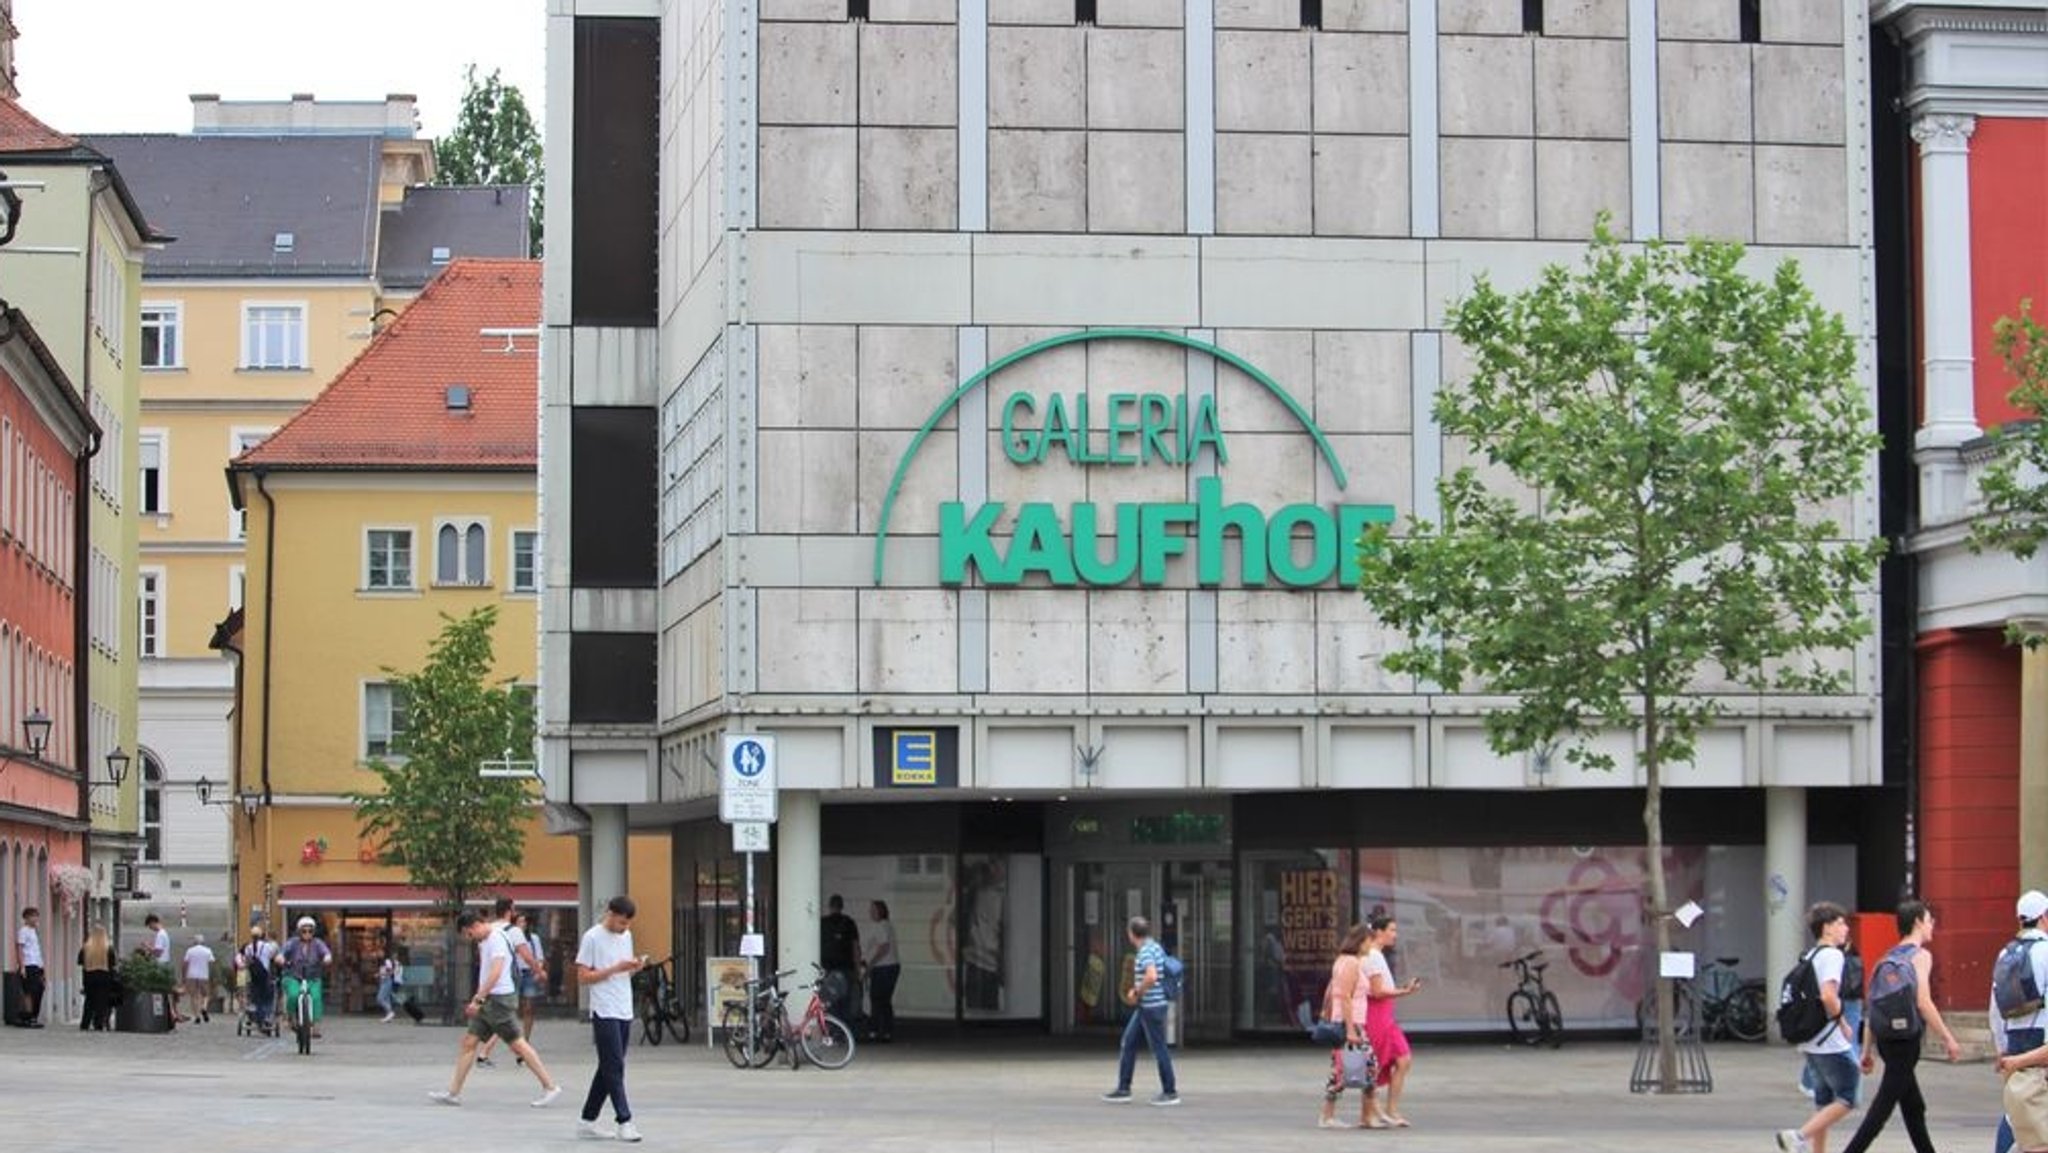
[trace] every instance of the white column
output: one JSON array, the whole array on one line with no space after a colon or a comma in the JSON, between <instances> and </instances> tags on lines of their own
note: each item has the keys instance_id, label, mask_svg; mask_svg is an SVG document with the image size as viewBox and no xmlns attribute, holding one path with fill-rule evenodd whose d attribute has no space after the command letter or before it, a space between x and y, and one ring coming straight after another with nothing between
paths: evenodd
<instances>
[{"instance_id":1,"label":"white column","mask_svg":"<svg viewBox=\"0 0 2048 1153\"><path fill-rule=\"evenodd\" d=\"M612 897L628 893L628 834L625 806L618 804L593 804L588 807L592 824L588 841L590 848L590 881L585 893L586 927Z\"/></svg>"},{"instance_id":2,"label":"white column","mask_svg":"<svg viewBox=\"0 0 2048 1153\"><path fill-rule=\"evenodd\" d=\"M779 820L774 832L777 864L776 887L777 908L772 931L777 945L775 968L798 972L791 984L794 1008L804 1008L806 994L795 994L792 986L810 982L813 964L820 960L822 901L821 825L819 795L813 791L783 791L779 798Z\"/></svg>"},{"instance_id":3,"label":"white column","mask_svg":"<svg viewBox=\"0 0 2048 1153\"><path fill-rule=\"evenodd\" d=\"M1920 164L1921 301L1925 342L1923 364L1923 422L1914 442L1921 471L1922 518L1933 519L1962 510L1964 469L1952 450L1982 434L1974 413L1974 324L1972 302L1968 141L1975 128L1974 116L1930 113L1915 120L1910 132L1919 146Z\"/></svg>"},{"instance_id":4,"label":"white column","mask_svg":"<svg viewBox=\"0 0 2048 1153\"><path fill-rule=\"evenodd\" d=\"M1803 787L1770 787L1765 789L1765 827L1763 905L1766 911L1764 971L1768 996L1776 996L1775 981L1796 963L1810 936L1803 919L1807 905L1807 797Z\"/></svg>"}]
</instances>

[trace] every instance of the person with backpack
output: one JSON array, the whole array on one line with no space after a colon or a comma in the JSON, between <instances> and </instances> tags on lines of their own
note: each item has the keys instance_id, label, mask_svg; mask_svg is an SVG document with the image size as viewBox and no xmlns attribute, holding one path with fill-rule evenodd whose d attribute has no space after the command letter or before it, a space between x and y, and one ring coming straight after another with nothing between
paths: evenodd
<instances>
[{"instance_id":1,"label":"person with backpack","mask_svg":"<svg viewBox=\"0 0 2048 1153\"><path fill-rule=\"evenodd\" d=\"M1135 952L1131 984L1122 997L1133 1009L1121 1039L1117 1086L1101 1098L1105 1101L1124 1104L1132 1100L1131 1087L1139 1043L1148 1043L1156 1062L1162 1091L1150 1100L1154 1106L1175 1106L1180 1104L1173 1064L1166 1037L1170 999L1166 973L1171 960L1154 937L1149 919L1134 915L1127 923L1127 937Z\"/></svg>"},{"instance_id":2,"label":"person with backpack","mask_svg":"<svg viewBox=\"0 0 2048 1153\"><path fill-rule=\"evenodd\" d=\"M2003 1058L2018 1057L2048 1045L2048 1007L2044 1007L2043 991L2048 989L2048 948L2037 947L2048 940L2041 921L2048 916L2048 894L2031 889L2019 898L2016 907L2019 927L2015 937L2004 946L1994 964L1989 1020L1997 1053ZM2007 1153L2016 1143L2011 1117L2002 1117L1994 1144L1994 1153ZM2040 1095L2048 1099L2048 1083L2041 1084ZM2036 1134L2048 1146L2048 1131ZM2000 1060L2001 1073L2007 1072L2006 1061ZM2033 1086L2024 1082L2020 1088L2031 1090Z\"/></svg>"},{"instance_id":3,"label":"person with backpack","mask_svg":"<svg viewBox=\"0 0 2048 1153\"><path fill-rule=\"evenodd\" d=\"M1814 944L1782 981L1776 1019L1782 1038L1798 1046L1813 1077L1815 1111L1801 1127L1777 1132L1777 1147L1786 1153L1825 1153L1828 1130L1856 1108L1862 1076L1853 1052L1854 1046L1843 1016L1842 988L1845 963L1843 948L1849 932L1846 910L1830 902L1819 902L1808 909L1807 920Z\"/></svg>"},{"instance_id":4,"label":"person with backpack","mask_svg":"<svg viewBox=\"0 0 2048 1153\"><path fill-rule=\"evenodd\" d=\"M1843 1153L1865 1153L1897 1108L1916 1153L1935 1153L1926 1125L1926 1103L1916 1078L1924 1031L1931 1026L1941 1038L1949 1062L1956 1062L1962 1050L1931 998L1930 980L1933 959L1926 946L1934 934L1935 917L1924 902L1911 898L1898 905L1895 919L1902 938L1875 966L1867 988L1861 1068L1866 1075L1874 1069L1874 1056L1884 1059L1884 1074L1863 1121Z\"/></svg>"}]
</instances>

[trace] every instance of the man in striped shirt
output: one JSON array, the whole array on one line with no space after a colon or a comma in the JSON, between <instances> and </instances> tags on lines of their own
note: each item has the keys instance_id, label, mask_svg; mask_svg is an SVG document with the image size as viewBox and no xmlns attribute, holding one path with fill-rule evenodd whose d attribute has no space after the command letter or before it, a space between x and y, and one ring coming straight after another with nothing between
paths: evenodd
<instances>
[{"instance_id":1,"label":"man in striped shirt","mask_svg":"<svg viewBox=\"0 0 2048 1153\"><path fill-rule=\"evenodd\" d=\"M1162 1091L1150 1100L1154 1106L1174 1106L1180 1103L1172 1060L1166 1037L1169 1002L1161 983L1166 955L1162 946L1154 939L1149 920L1137 915L1128 920L1127 933L1135 952L1132 984L1123 996L1124 1002L1134 1008L1122 1036L1117 1087L1102 1097L1106 1102L1123 1103L1132 1100L1131 1086L1140 1040L1149 1044L1158 1067Z\"/></svg>"}]
</instances>

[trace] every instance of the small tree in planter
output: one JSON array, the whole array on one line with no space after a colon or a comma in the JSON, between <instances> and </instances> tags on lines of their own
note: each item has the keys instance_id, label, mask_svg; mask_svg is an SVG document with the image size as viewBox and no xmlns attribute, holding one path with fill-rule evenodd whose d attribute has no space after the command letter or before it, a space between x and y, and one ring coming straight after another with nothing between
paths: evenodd
<instances>
[{"instance_id":1,"label":"small tree in planter","mask_svg":"<svg viewBox=\"0 0 2048 1153\"><path fill-rule=\"evenodd\" d=\"M171 967L160 964L147 952L138 949L122 962L118 972L123 997L116 1010L116 1029L123 1032L158 1033L170 1031L172 1015L168 998L176 992L176 980Z\"/></svg>"}]
</instances>

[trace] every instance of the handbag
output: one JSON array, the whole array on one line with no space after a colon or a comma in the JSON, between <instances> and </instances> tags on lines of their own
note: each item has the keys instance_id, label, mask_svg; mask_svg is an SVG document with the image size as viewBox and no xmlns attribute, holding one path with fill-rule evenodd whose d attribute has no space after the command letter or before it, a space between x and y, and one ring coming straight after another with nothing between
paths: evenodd
<instances>
[{"instance_id":1,"label":"handbag","mask_svg":"<svg viewBox=\"0 0 2048 1153\"><path fill-rule=\"evenodd\" d=\"M1345 1041L1345 1025L1343 1021L1322 1019L1312 1023L1307 1030L1308 1037L1316 1046L1335 1049L1342 1046Z\"/></svg>"},{"instance_id":2,"label":"handbag","mask_svg":"<svg viewBox=\"0 0 2048 1153\"><path fill-rule=\"evenodd\" d=\"M1371 1088L1377 1079L1378 1065L1375 1052L1368 1044L1355 1048L1344 1048L1338 1055L1341 1072L1341 1085L1345 1088Z\"/></svg>"}]
</instances>

